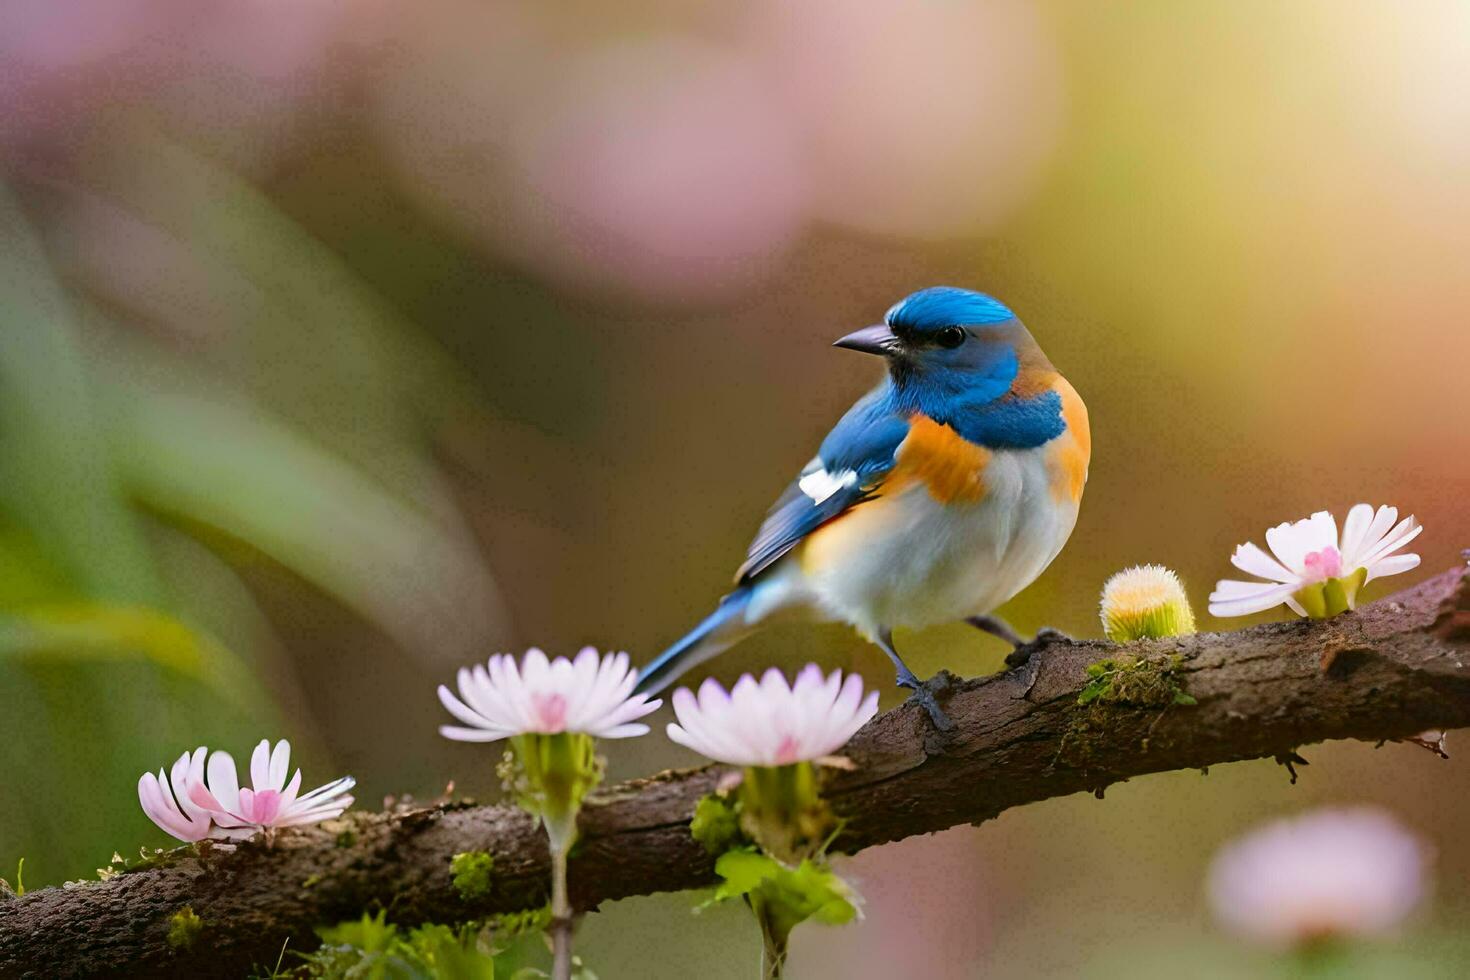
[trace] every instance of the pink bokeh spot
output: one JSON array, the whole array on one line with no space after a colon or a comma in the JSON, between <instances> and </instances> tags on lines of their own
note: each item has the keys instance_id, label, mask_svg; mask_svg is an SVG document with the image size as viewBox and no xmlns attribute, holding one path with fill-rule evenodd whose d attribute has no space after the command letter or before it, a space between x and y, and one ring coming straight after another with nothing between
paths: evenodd
<instances>
[{"instance_id":1,"label":"pink bokeh spot","mask_svg":"<svg viewBox=\"0 0 1470 980\"><path fill-rule=\"evenodd\" d=\"M567 698L559 693L538 693L531 696L532 704L539 730L549 734L562 732L565 728L568 706Z\"/></svg>"},{"instance_id":2,"label":"pink bokeh spot","mask_svg":"<svg viewBox=\"0 0 1470 980\"><path fill-rule=\"evenodd\" d=\"M1058 44L1043 13L1027 0L992 0L986 3L908 3L903 0L767 2L741 5L768 64L767 74L781 95L769 108L791 115L801 138L812 189L811 209L822 219L880 234L940 238L971 235L996 228L1028 197L1061 139L1066 91Z\"/></svg>"},{"instance_id":3,"label":"pink bokeh spot","mask_svg":"<svg viewBox=\"0 0 1470 980\"><path fill-rule=\"evenodd\" d=\"M1307 575L1311 581L1323 581L1342 576L1342 557L1340 552L1335 546L1328 546L1318 551L1309 553L1303 559Z\"/></svg>"},{"instance_id":4,"label":"pink bokeh spot","mask_svg":"<svg viewBox=\"0 0 1470 980\"><path fill-rule=\"evenodd\" d=\"M511 148L530 187L513 202L527 229L514 245L555 274L668 301L735 292L764 275L796 239L806 218L807 179L795 129L759 63L733 52L667 39L632 45L612 45L566 62L546 88L545 103L530 110L513 132Z\"/></svg>"}]
</instances>

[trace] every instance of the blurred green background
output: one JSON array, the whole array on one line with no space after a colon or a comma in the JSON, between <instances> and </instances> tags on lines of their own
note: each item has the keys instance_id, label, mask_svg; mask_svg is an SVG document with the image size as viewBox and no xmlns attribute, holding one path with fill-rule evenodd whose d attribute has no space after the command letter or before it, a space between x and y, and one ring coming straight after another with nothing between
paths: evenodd
<instances>
[{"instance_id":1,"label":"blurred green background","mask_svg":"<svg viewBox=\"0 0 1470 980\"><path fill-rule=\"evenodd\" d=\"M1043 579L1004 611L1017 626L1095 635L1100 583L1122 565L1157 560L1180 570L1199 609L1235 544L1316 509L1389 502L1421 518L1423 567L1373 594L1447 568L1470 541L1465 312L1470 309L1470 6L1455 0L1272 3L840 0L529 5L463 0L13 0L0 8L0 848L0 876L24 857L28 887L89 875L112 854L165 843L136 806L136 777L202 742L240 753L262 736L291 738L312 781L353 772L365 807L389 793L495 795L490 755L440 739L434 686L471 659L532 644L566 653L587 642L652 657L720 596L764 510L844 408L876 379L873 363L827 346L914 288L947 282L992 291L1016 309L1090 406L1095 443L1091 480L1074 540ZM1255 976L1268 966L1215 934L1201 907L1201 875L1215 846L1264 818L1331 801L1385 804L1438 848L1437 896L1404 940L1359 961L1364 977L1463 974L1470 902L1466 767L1408 746L1319 746L1297 787L1270 761L1158 776L866 853L846 863L868 900L862 924L797 932L791 969L800 976L1178 975L1182 968ZM759 941L738 907L690 915L691 895L616 902L583 926L581 950L604 979L745 976ZM810 659L859 670L887 690L883 655L843 630L793 627L750 640L712 665L719 676ZM997 641L956 626L898 640L916 671L993 672L1005 653ZM695 761L659 736L616 747L614 778Z\"/></svg>"}]
</instances>

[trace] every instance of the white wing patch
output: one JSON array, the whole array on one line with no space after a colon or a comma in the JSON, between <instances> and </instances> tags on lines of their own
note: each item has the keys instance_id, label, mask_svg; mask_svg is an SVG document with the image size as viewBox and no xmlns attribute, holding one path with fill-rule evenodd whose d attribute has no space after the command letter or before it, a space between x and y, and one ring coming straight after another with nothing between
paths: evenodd
<instances>
[{"instance_id":1,"label":"white wing patch","mask_svg":"<svg viewBox=\"0 0 1470 980\"><path fill-rule=\"evenodd\" d=\"M858 475L855 470L844 470L833 473L821 468L802 474L798 482L799 489L816 504L821 504L838 492L851 487L857 483Z\"/></svg>"}]
</instances>

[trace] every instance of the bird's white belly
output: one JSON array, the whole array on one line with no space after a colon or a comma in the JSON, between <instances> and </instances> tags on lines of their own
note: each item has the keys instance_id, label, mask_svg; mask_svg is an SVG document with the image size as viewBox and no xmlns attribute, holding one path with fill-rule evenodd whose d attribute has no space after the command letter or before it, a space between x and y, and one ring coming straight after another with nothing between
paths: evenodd
<instances>
[{"instance_id":1,"label":"bird's white belly","mask_svg":"<svg viewBox=\"0 0 1470 980\"><path fill-rule=\"evenodd\" d=\"M990 612L1033 582L1061 550L1076 523L1077 502L1054 495L1043 449L996 451L984 470L985 498L973 503L939 503L920 482L861 505L823 531L818 551L793 557L802 562L802 590L822 614L849 622L870 637L885 626L918 628Z\"/></svg>"}]
</instances>

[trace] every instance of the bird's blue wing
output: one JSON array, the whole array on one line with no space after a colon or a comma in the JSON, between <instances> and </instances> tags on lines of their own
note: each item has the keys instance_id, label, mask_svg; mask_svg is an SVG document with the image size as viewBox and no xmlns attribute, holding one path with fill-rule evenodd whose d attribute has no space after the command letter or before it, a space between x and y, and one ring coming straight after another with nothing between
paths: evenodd
<instances>
[{"instance_id":1,"label":"bird's blue wing","mask_svg":"<svg viewBox=\"0 0 1470 980\"><path fill-rule=\"evenodd\" d=\"M792 549L799 542L817 528L874 495L884 476L893 467L895 451L908 433L909 421L894 407L891 387L886 382L857 402L826 437L818 453L772 506L735 578L738 584L748 583Z\"/></svg>"}]
</instances>

